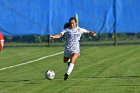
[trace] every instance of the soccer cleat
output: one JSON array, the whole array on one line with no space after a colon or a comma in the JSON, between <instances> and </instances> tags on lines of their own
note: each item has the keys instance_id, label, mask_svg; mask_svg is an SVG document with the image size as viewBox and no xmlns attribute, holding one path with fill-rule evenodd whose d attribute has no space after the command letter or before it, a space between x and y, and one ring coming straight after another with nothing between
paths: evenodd
<instances>
[{"instance_id":1,"label":"soccer cleat","mask_svg":"<svg viewBox=\"0 0 140 93\"><path fill-rule=\"evenodd\" d=\"M64 80L67 80L68 79L68 75L69 74L65 73L64 78Z\"/></svg>"}]
</instances>

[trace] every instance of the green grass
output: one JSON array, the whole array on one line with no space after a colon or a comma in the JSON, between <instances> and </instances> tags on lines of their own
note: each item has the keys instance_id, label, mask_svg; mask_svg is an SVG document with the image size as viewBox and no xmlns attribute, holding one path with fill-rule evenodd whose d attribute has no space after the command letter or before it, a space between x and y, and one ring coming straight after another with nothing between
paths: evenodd
<instances>
[{"instance_id":1,"label":"green grass","mask_svg":"<svg viewBox=\"0 0 140 93\"><path fill-rule=\"evenodd\" d=\"M111 46L107 47L81 47L81 53L80 58L76 61L74 70L68 79L68 81L63 81L63 76L67 68L67 64L63 64L63 54L62 54L52 57L47 58L33 63L20 66L3 70L0 70L0 93L140 93L140 56L140 46L136 45L132 46L119 46L115 47ZM63 47L53 47L49 48L45 47L14 47L10 48L5 48L4 51L0 52L0 69L6 67L11 66L22 63L37 59L44 56L56 53L63 51ZM49 70L47 69L51 69L55 71L56 75L55 79L53 80L47 80L44 76L45 71Z\"/></svg>"}]
</instances>

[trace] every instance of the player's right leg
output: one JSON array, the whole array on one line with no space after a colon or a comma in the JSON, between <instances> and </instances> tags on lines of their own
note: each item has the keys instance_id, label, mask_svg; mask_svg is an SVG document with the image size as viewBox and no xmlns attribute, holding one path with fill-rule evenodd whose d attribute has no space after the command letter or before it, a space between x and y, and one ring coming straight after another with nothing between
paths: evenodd
<instances>
[{"instance_id":1,"label":"player's right leg","mask_svg":"<svg viewBox=\"0 0 140 93\"><path fill-rule=\"evenodd\" d=\"M64 63L68 62L69 61L69 57L65 57L64 55L64 60L63 58Z\"/></svg>"},{"instance_id":2,"label":"player's right leg","mask_svg":"<svg viewBox=\"0 0 140 93\"><path fill-rule=\"evenodd\" d=\"M67 63L69 67L70 62L70 58L69 57L65 57L65 55L63 60L65 64L66 63Z\"/></svg>"},{"instance_id":3,"label":"player's right leg","mask_svg":"<svg viewBox=\"0 0 140 93\"><path fill-rule=\"evenodd\" d=\"M71 54L68 50L69 49L65 48L64 53L64 60L63 58L64 63L68 63L68 65L69 65Z\"/></svg>"},{"instance_id":4,"label":"player's right leg","mask_svg":"<svg viewBox=\"0 0 140 93\"><path fill-rule=\"evenodd\" d=\"M68 68L70 63L71 62L67 62L71 59L69 57L65 57L64 55L64 63L68 63ZM68 77L68 74L66 73L65 72L64 79L65 81Z\"/></svg>"}]
</instances>

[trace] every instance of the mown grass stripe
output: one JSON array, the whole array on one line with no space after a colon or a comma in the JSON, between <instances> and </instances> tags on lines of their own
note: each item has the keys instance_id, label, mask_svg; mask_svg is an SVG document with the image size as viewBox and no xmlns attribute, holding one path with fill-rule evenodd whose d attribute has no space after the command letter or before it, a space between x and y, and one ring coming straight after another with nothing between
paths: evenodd
<instances>
[{"instance_id":1,"label":"mown grass stripe","mask_svg":"<svg viewBox=\"0 0 140 93\"><path fill-rule=\"evenodd\" d=\"M39 61L46 58L55 56L63 53L63 52L64 51L60 52L46 56L33 60L19 64L7 67L1 68L0 71L12 68L24 65L29 64L34 62Z\"/></svg>"}]
</instances>

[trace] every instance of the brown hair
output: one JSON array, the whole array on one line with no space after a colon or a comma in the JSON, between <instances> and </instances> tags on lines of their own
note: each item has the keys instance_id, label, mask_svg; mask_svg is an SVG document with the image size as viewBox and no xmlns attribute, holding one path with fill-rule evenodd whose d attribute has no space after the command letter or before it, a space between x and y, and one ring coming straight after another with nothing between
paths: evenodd
<instances>
[{"instance_id":1,"label":"brown hair","mask_svg":"<svg viewBox=\"0 0 140 93\"><path fill-rule=\"evenodd\" d=\"M71 17L69 20L69 24L71 21L71 20L75 20L75 23L77 23L77 19L75 17Z\"/></svg>"}]
</instances>

